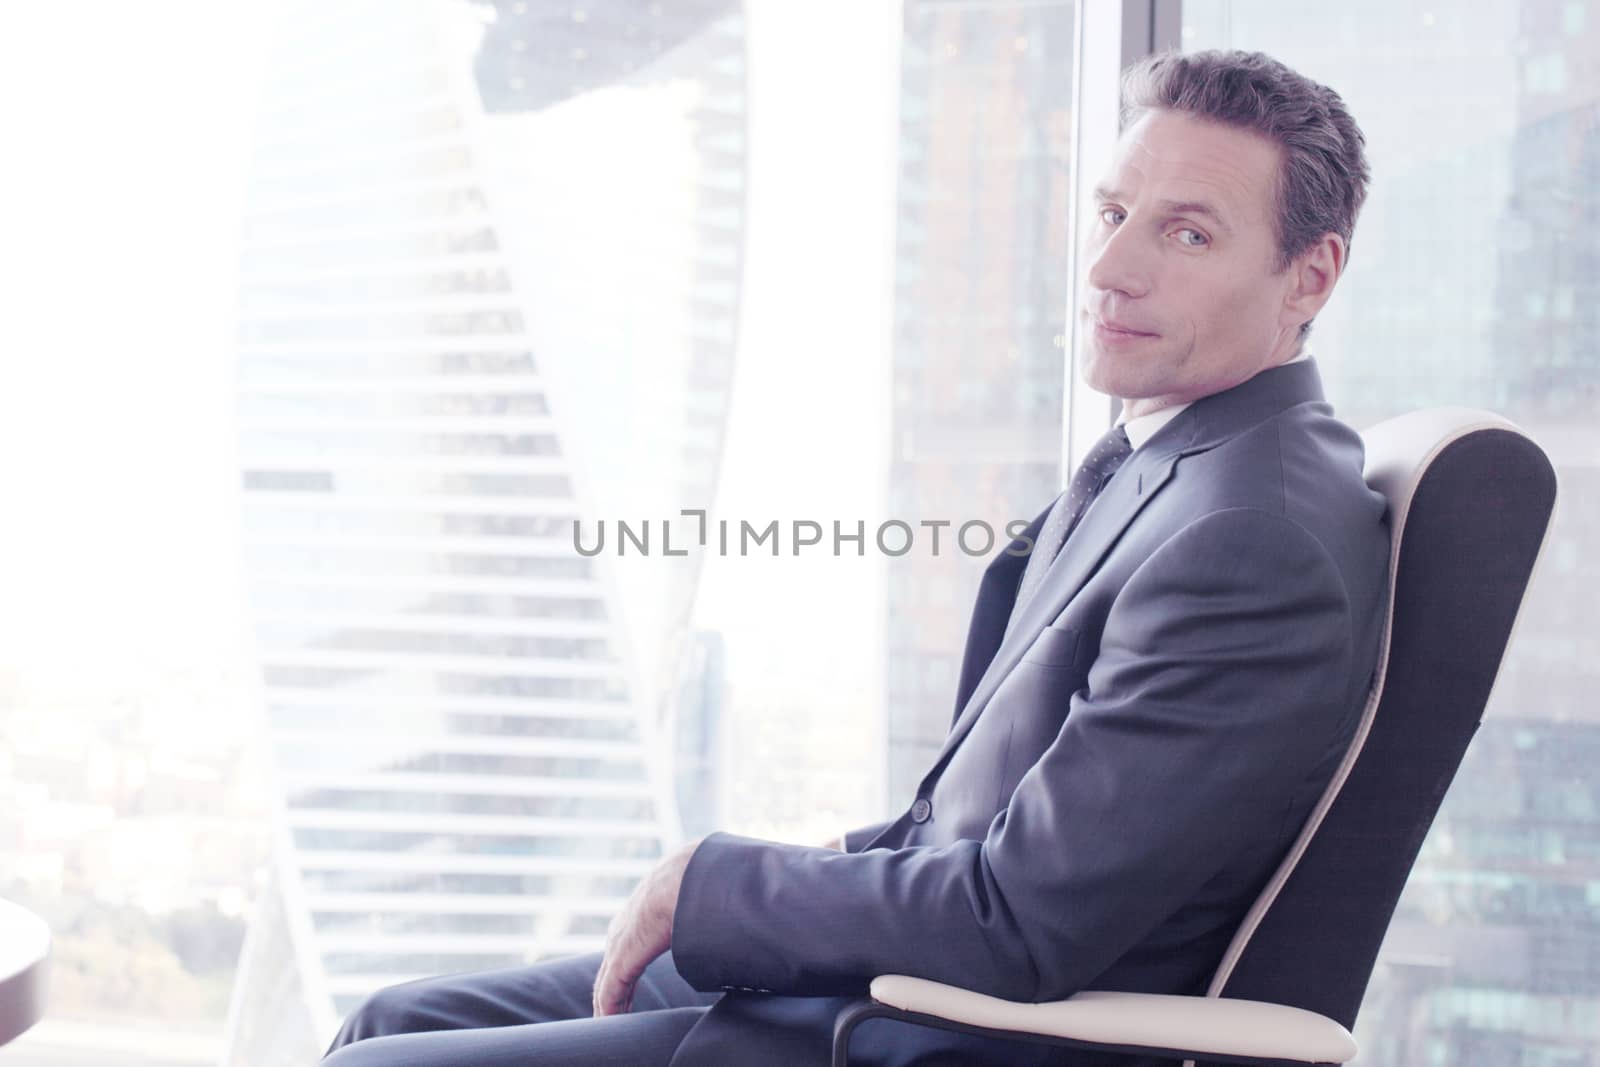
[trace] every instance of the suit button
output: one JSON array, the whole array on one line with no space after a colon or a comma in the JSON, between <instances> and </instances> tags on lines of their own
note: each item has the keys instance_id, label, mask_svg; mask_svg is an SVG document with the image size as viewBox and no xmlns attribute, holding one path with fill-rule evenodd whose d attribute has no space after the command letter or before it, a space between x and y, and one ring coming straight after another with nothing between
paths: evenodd
<instances>
[{"instance_id":1,"label":"suit button","mask_svg":"<svg viewBox=\"0 0 1600 1067\"><path fill-rule=\"evenodd\" d=\"M911 816L916 823L924 823L930 818L932 809L931 802L925 798L918 798L914 803L911 810Z\"/></svg>"}]
</instances>

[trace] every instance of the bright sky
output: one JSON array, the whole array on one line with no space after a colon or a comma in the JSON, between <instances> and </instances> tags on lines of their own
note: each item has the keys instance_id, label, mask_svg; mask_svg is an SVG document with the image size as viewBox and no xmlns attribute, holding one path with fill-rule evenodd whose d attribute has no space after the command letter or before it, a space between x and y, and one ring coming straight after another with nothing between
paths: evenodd
<instances>
[{"instance_id":1,"label":"bright sky","mask_svg":"<svg viewBox=\"0 0 1600 1067\"><path fill-rule=\"evenodd\" d=\"M237 238L256 87L272 5L234 0L162 0L131 4L104 1L87 5L29 4L0 35L0 107L10 149L0 185L0 280L6 296L0 328L0 493L5 501L5 551L0 555L0 670L184 668L234 655L245 633L238 612L238 478L233 425ZM737 519L875 520L881 491L892 226L896 4L884 3L873 17L853 4L854 33L806 6L752 3L750 263L723 513ZM824 662L854 675L875 663L876 563L813 555L809 560L711 560L700 622L733 633L740 661Z\"/></svg>"},{"instance_id":2,"label":"bright sky","mask_svg":"<svg viewBox=\"0 0 1600 1067\"><path fill-rule=\"evenodd\" d=\"M898 4L852 6L849 34L808 4L753 4L750 31L750 185L748 251L741 341L720 504L732 530L741 517L759 527L779 519L787 554L791 521L807 519L822 523L831 539L831 521L868 523L868 555L835 557L818 545L796 558L710 557L705 574L700 619L727 634L735 664L760 660L792 685L837 694L841 683L871 685L878 665L883 560L869 542L884 514L888 421L898 74Z\"/></svg>"},{"instance_id":3,"label":"bright sky","mask_svg":"<svg viewBox=\"0 0 1600 1067\"><path fill-rule=\"evenodd\" d=\"M9 150L0 179L0 284L6 297L0 325L0 494L5 503L5 549L0 558L0 669L201 663L228 654L240 635L237 611L236 467L233 454L233 314L237 219L266 4L216 0L156 0L134 4L103 1L89 4L32 4L8 11L0 43L0 107Z\"/></svg>"},{"instance_id":4,"label":"bright sky","mask_svg":"<svg viewBox=\"0 0 1600 1067\"><path fill-rule=\"evenodd\" d=\"M0 102L10 145L0 204L6 312L0 319L0 490L6 502L6 552L0 555L0 667L115 660L183 663L221 654L238 640L237 506L234 426L234 313L238 215L269 4L206 0L163 0L135 5L106 1L89 5L31 5L0 38ZM799 6L757 2L752 13L752 232L733 450L725 470L728 514L752 518L870 518L880 487L890 240L893 150L894 4L850 35ZM832 557L813 565L751 566L712 570L704 622L736 628L785 592L819 608L877 579ZM813 77L824 52L831 77ZM853 615L856 636L871 622Z\"/></svg>"}]
</instances>

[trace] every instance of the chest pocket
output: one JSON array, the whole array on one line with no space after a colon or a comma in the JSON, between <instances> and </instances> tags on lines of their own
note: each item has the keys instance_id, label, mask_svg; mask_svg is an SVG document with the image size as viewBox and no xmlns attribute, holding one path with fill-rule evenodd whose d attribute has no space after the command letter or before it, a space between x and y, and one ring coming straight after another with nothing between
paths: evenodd
<instances>
[{"instance_id":1,"label":"chest pocket","mask_svg":"<svg viewBox=\"0 0 1600 1067\"><path fill-rule=\"evenodd\" d=\"M1080 642L1080 630L1058 627L1052 624L1046 627L1022 656L1021 662L1049 668L1066 669L1076 666Z\"/></svg>"},{"instance_id":2,"label":"chest pocket","mask_svg":"<svg viewBox=\"0 0 1600 1067\"><path fill-rule=\"evenodd\" d=\"M995 800L996 809L1004 808L1021 779L1055 739L1067 714L1071 693L1081 685L1083 645L1080 630L1052 625L1046 627L1023 655L1007 681L1007 732L998 790Z\"/></svg>"}]
</instances>

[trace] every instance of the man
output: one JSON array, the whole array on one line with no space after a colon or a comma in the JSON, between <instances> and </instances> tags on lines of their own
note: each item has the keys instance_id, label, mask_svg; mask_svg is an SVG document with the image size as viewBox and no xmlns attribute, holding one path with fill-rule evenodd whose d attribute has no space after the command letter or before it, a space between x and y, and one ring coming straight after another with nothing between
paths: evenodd
<instances>
[{"instance_id":1,"label":"man","mask_svg":"<svg viewBox=\"0 0 1600 1067\"><path fill-rule=\"evenodd\" d=\"M968 636L952 731L912 802L893 820L846 834L840 850L791 846L715 832L658 865L613 924L605 953L487 975L430 980L382 991L345 1024L337 1064L826 1064L833 1015L880 973L911 974L1018 1001L1058 1000L1086 988L1201 993L1240 920L1315 804L1352 736L1375 666L1388 553L1384 500L1363 484L1360 438L1333 417L1303 342L1343 270L1368 179L1361 134L1337 95L1257 53L1152 56L1124 77L1125 129L1088 224L1079 312L1085 382L1125 401L1121 420L1089 455L1068 490L986 569ZM851 1062L874 1065L1131 1062L875 1019L856 1031Z\"/></svg>"}]
</instances>

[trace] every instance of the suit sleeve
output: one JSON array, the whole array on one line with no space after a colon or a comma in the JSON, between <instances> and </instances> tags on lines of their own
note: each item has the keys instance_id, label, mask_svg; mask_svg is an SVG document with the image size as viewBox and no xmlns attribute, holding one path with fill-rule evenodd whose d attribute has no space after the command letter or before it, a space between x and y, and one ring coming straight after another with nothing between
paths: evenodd
<instances>
[{"instance_id":1,"label":"suit sleeve","mask_svg":"<svg viewBox=\"0 0 1600 1067\"><path fill-rule=\"evenodd\" d=\"M1073 694L1062 728L978 841L846 853L713 832L698 848L686 869L674 918L671 949L679 971L698 990L752 988L793 995L860 994L875 975L894 973L923 977L1011 1000L1035 1002L1064 998L1080 990L1184 903L1244 845L1281 832L1293 799L1331 748L1347 738L1354 721L1351 615L1340 572L1319 542L1290 519L1257 509L1232 509L1205 516L1173 536L1133 573L1109 609L1086 685Z\"/></svg>"},{"instance_id":2,"label":"suit sleeve","mask_svg":"<svg viewBox=\"0 0 1600 1067\"><path fill-rule=\"evenodd\" d=\"M887 820L845 832L841 838L841 851L846 852L859 852L866 843L893 824L894 820Z\"/></svg>"}]
</instances>

